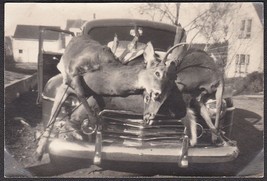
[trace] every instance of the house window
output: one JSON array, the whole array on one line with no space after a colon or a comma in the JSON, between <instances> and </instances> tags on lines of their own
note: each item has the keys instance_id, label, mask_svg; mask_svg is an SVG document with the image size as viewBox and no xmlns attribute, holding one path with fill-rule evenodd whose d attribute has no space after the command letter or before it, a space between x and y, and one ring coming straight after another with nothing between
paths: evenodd
<instances>
[{"instance_id":1,"label":"house window","mask_svg":"<svg viewBox=\"0 0 267 181\"><path fill-rule=\"evenodd\" d=\"M241 20L240 29L239 39L247 39L251 37L252 20L253 19L244 19L246 20Z\"/></svg>"},{"instance_id":2,"label":"house window","mask_svg":"<svg viewBox=\"0 0 267 181\"><path fill-rule=\"evenodd\" d=\"M239 65L238 67L239 63L239 54L237 54L236 56L236 60L235 64L236 62L235 67L235 73L239 72L238 71L238 69Z\"/></svg>"},{"instance_id":3,"label":"house window","mask_svg":"<svg viewBox=\"0 0 267 181\"><path fill-rule=\"evenodd\" d=\"M241 65L245 65L245 61L246 57L245 59L246 55L242 54L240 56L239 64Z\"/></svg>"},{"instance_id":4,"label":"house window","mask_svg":"<svg viewBox=\"0 0 267 181\"><path fill-rule=\"evenodd\" d=\"M251 27L252 21L250 18L248 21L247 19L247 24L246 29L247 27L246 32L246 38L250 38L251 36Z\"/></svg>"},{"instance_id":5,"label":"house window","mask_svg":"<svg viewBox=\"0 0 267 181\"><path fill-rule=\"evenodd\" d=\"M19 54L22 54L23 52L23 50L21 49L19 49Z\"/></svg>"},{"instance_id":6,"label":"house window","mask_svg":"<svg viewBox=\"0 0 267 181\"><path fill-rule=\"evenodd\" d=\"M245 73L248 73L248 69L247 71L248 67L250 60L250 55L246 55L245 64Z\"/></svg>"},{"instance_id":7,"label":"house window","mask_svg":"<svg viewBox=\"0 0 267 181\"><path fill-rule=\"evenodd\" d=\"M239 75L243 74L247 74L248 72L248 66L250 62L250 55L248 54L237 54L236 56L235 73L238 73Z\"/></svg>"},{"instance_id":8,"label":"house window","mask_svg":"<svg viewBox=\"0 0 267 181\"><path fill-rule=\"evenodd\" d=\"M249 65L250 59L250 55L247 55L246 58L246 65Z\"/></svg>"}]
</instances>

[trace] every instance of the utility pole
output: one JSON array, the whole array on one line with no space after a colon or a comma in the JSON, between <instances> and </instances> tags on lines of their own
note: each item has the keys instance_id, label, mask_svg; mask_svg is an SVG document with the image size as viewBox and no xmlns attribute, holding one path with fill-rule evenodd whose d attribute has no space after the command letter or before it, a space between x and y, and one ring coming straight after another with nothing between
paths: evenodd
<instances>
[{"instance_id":1,"label":"utility pole","mask_svg":"<svg viewBox=\"0 0 267 181\"><path fill-rule=\"evenodd\" d=\"M176 14L175 21L175 25L178 26L179 17L180 3L176 3Z\"/></svg>"},{"instance_id":2,"label":"utility pole","mask_svg":"<svg viewBox=\"0 0 267 181\"><path fill-rule=\"evenodd\" d=\"M96 15L97 14L93 13L93 19L96 19Z\"/></svg>"}]
</instances>

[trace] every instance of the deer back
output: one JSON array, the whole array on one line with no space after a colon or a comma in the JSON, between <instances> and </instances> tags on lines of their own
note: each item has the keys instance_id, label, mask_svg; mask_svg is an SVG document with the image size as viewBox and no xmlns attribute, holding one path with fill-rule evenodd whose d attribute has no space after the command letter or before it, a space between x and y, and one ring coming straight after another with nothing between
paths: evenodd
<instances>
[{"instance_id":1,"label":"deer back","mask_svg":"<svg viewBox=\"0 0 267 181\"><path fill-rule=\"evenodd\" d=\"M186 54L183 59L180 63L177 68L177 78L176 82L179 89L185 92L200 91L202 90L199 90L205 88L208 92L212 92L211 87L216 84L220 81L222 77L222 73L217 65L211 57L205 52L200 50L192 49L186 53Z\"/></svg>"},{"instance_id":2,"label":"deer back","mask_svg":"<svg viewBox=\"0 0 267 181\"><path fill-rule=\"evenodd\" d=\"M81 35L81 36L74 37L67 46L58 66L61 72L63 72L67 75L69 79L77 75L80 75L86 72L94 71L99 69L101 65L113 62L118 62L116 58L109 48L106 46L101 45L100 43L91 39L90 38L90 37L85 35Z\"/></svg>"}]
</instances>

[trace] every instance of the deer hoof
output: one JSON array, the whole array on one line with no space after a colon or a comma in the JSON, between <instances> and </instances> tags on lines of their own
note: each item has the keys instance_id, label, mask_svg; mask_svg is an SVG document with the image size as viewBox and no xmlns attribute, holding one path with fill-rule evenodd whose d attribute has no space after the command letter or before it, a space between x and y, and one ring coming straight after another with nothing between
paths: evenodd
<instances>
[{"instance_id":1,"label":"deer hoof","mask_svg":"<svg viewBox=\"0 0 267 181\"><path fill-rule=\"evenodd\" d=\"M47 137L41 137L38 143L38 146L35 153L35 157L36 157L38 161L41 161L43 155L45 151L47 145L48 139Z\"/></svg>"},{"instance_id":2,"label":"deer hoof","mask_svg":"<svg viewBox=\"0 0 267 181\"><path fill-rule=\"evenodd\" d=\"M192 138L190 140L190 144L191 146L195 146L197 144L197 140Z\"/></svg>"},{"instance_id":3,"label":"deer hoof","mask_svg":"<svg viewBox=\"0 0 267 181\"><path fill-rule=\"evenodd\" d=\"M74 131L71 135L77 140L82 141L83 139L82 135L76 131Z\"/></svg>"},{"instance_id":4,"label":"deer hoof","mask_svg":"<svg viewBox=\"0 0 267 181\"><path fill-rule=\"evenodd\" d=\"M34 159L38 161L41 161L43 156L43 154L42 153L38 153L37 150L34 154Z\"/></svg>"}]
</instances>

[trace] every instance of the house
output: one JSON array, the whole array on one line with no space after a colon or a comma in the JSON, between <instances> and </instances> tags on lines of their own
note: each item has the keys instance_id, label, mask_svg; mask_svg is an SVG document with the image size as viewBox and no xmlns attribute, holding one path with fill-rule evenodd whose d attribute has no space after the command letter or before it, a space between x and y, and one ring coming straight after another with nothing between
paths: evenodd
<instances>
[{"instance_id":1,"label":"house","mask_svg":"<svg viewBox=\"0 0 267 181\"><path fill-rule=\"evenodd\" d=\"M17 62L33 62L37 63L38 58L39 44L39 29L43 26L27 25L17 25L13 38L13 52L14 60ZM58 52L63 48L62 37L60 33L51 31L45 31L44 36L44 41L43 43L44 51L47 51ZM54 26L45 26L48 27L53 28L60 29L60 27Z\"/></svg>"},{"instance_id":2,"label":"house","mask_svg":"<svg viewBox=\"0 0 267 181\"><path fill-rule=\"evenodd\" d=\"M222 27L226 27L226 35L218 42L215 41L215 43L223 43L224 42L228 45L220 48L225 49L225 51L220 51L219 55L226 59L225 64L225 75L227 78L245 76L249 73L256 71L263 72L263 63L264 59L263 54L264 40L263 35L264 31L263 22L263 3L254 3L250 2L248 3L230 3L230 11L226 15L224 23ZM187 42L202 44L200 43L209 44L214 43L213 39L208 39L199 33L199 29L193 26L197 24L192 22L200 20L201 14L203 14L209 9L211 3L183 3L180 8L179 20L181 24L187 32ZM220 47L215 47L217 49ZM223 5L224 3L220 3Z\"/></svg>"},{"instance_id":3,"label":"house","mask_svg":"<svg viewBox=\"0 0 267 181\"><path fill-rule=\"evenodd\" d=\"M229 26L229 32L232 32L231 38L229 38L229 42L228 55L229 53L228 62L228 67L226 67L226 73L225 71L227 77L237 77L241 76L241 77L245 76L249 73L256 71L263 72L264 56L264 40L263 33L264 35L263 18L263 3L242 3L237 12L235 17L234 17L232 22Z\"/></svg>"}]
</instances>

